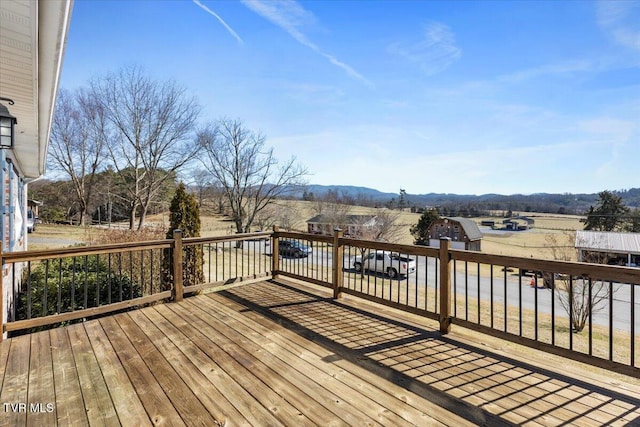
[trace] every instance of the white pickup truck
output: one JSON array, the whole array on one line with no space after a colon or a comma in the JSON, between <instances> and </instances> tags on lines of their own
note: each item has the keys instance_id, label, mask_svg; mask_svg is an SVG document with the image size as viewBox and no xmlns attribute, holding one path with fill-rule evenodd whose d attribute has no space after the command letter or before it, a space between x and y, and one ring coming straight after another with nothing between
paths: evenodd
<instances>
[{"instance_id":1,"label":"white pickup truck","mask_svg":"<svg viewBox=\"0 0 640 427\"><path fill-rule=\"evenodd\" d=\"M353 265L354 269L358 272L367 271L386 274L390 278L394 278L400 276L404 276L416 272L416 260L398 254L385 251L378 251L368 254L364 259L356 256Z\"/></svg>"}]
</instances>

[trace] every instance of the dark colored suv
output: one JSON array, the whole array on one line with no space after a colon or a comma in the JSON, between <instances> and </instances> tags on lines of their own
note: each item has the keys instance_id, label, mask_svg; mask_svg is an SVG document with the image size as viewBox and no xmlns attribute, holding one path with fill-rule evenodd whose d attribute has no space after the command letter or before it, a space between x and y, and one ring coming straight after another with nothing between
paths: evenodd
<instances>
[{"instance_id":1,"label":"dark colored suv","mask_svg":"<svg viewBox=\"0 0 640 427\"><path fill-rule=\"evenodd\" d=\"M311 248L297 241L293 240L279 240L279 254L283 256L298 257L305 257L309 256L312 252Z\"/></svg>"}]
</instances>

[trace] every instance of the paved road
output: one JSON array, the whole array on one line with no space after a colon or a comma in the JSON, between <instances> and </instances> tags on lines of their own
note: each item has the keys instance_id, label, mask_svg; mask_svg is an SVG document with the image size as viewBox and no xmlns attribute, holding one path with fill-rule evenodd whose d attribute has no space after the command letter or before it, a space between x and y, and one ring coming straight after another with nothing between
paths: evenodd
<instances>
[{"instance_id":1,"label":"paved road","mask_svg":"<svg viewBox=\"0 0 640 427\"><path fill-rule=\"evenodd\" d=\"M76 240L60 238L48 237L44 237L38 236L37 231L28 235L28 244L37 245L45 245L53 247L64 247L74 245L82 242Z\"/></svg>"},{"instance_id":2,"label":"paved road","mask_svg":"<svg viewBox=\"0 0 640 427\"><path fill-rule=\"evenodd\" d=\"M517 274L507 273L506 284L506 297L508 306L518 307L521 297L523 309L534 310L537 302L538 313L551 314L551 290L544 288L530 288L531 277L523 276L521 280ZM613 327L618 330L625 331L630 331L631 320L631 287L635 286L635 331L640 330L640 285L614 284L613 313ZM478 279L477 270L471 271L476 268L474 263L465 276L464 265L459 263L455 274L456 291L457 295L464 295L466 285L469 298L476 298L478 293ZM420 285L426 281L426 271L429 276L428 284L434 283L434 276L436 269L435 259L426 259L420 256L417 261L417 281ZM505 293L505 287L504 276L499 267L494 267L493 296L494 304L501 310L504 303ZM324 248L322 258L316 252L310 259L292 260L294 262L319 266L321 258L323 267L331 270L333 263L331 249ZM609 314L608 301L604 301L599 310L593 314L593 324L609 327ZM480 298L485 301L489 301L491 297L491 279L487 273L487 277L481 275L479 283ZM556 322L560 318L569 318L560 302L560 291L555 291L555 306ZM353 260L357 253L352 251L350 261L349 254L345 254L345 267L353 264ZM411 275L409 282L415 284L415 277ZM542 279L538 278L538 283L542 286Z\"/></svg>"}]
</instances>

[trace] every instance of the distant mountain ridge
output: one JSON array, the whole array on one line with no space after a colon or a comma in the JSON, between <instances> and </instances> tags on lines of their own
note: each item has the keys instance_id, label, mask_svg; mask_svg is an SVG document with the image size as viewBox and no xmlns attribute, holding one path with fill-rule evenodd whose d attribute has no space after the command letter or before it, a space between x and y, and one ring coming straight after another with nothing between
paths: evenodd
<instances>
[{"instance_id":1,"label":"distant mountain ridge","mask_svg":"<svg viewBox=\"0 0 640 427\"><path fill-rule=\"evenodd\" d=\"M512 210L559 213L583 213L591 206L597 203L598 193L584 193L576 194L566 193L560 194L548 193L500 195L501 194L464 195L445 193L429 193L425 194L405 194L406 206L426 207L424 206L473 205L479 209L490 210ZM347 197L353 200L369 201L382 205L389 203L393 198L396 202L400 197L399 193L389 193L366 187L343 185L321 185L313 184L296 191L295 197L321 198L332 192L341 197ZM613 191L616 195L620 196L626 205L633 208L640 208L640 188L633 188L626 190Z\"/></svg>"}]
</instances>

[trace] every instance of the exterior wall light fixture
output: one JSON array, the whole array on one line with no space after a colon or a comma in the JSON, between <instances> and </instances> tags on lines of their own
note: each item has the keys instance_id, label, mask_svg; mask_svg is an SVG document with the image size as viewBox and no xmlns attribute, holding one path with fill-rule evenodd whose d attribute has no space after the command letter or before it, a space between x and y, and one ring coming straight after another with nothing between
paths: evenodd
<instances>
[{"instance_id":1,"label":"exterior wall light fixture","mask_svg":"<svg viewBox=\"0 0 640 427\"><path fill-rule=\"evenodd\" d=\"M12 148L14 144L14 127L17 122L16 116L11 115L8 109L4 104L0 103L0 149ZM13 105L14 101L8 98L0 97L0 100L7 101L9 105Z\"/></svg>"}]
</instances>

